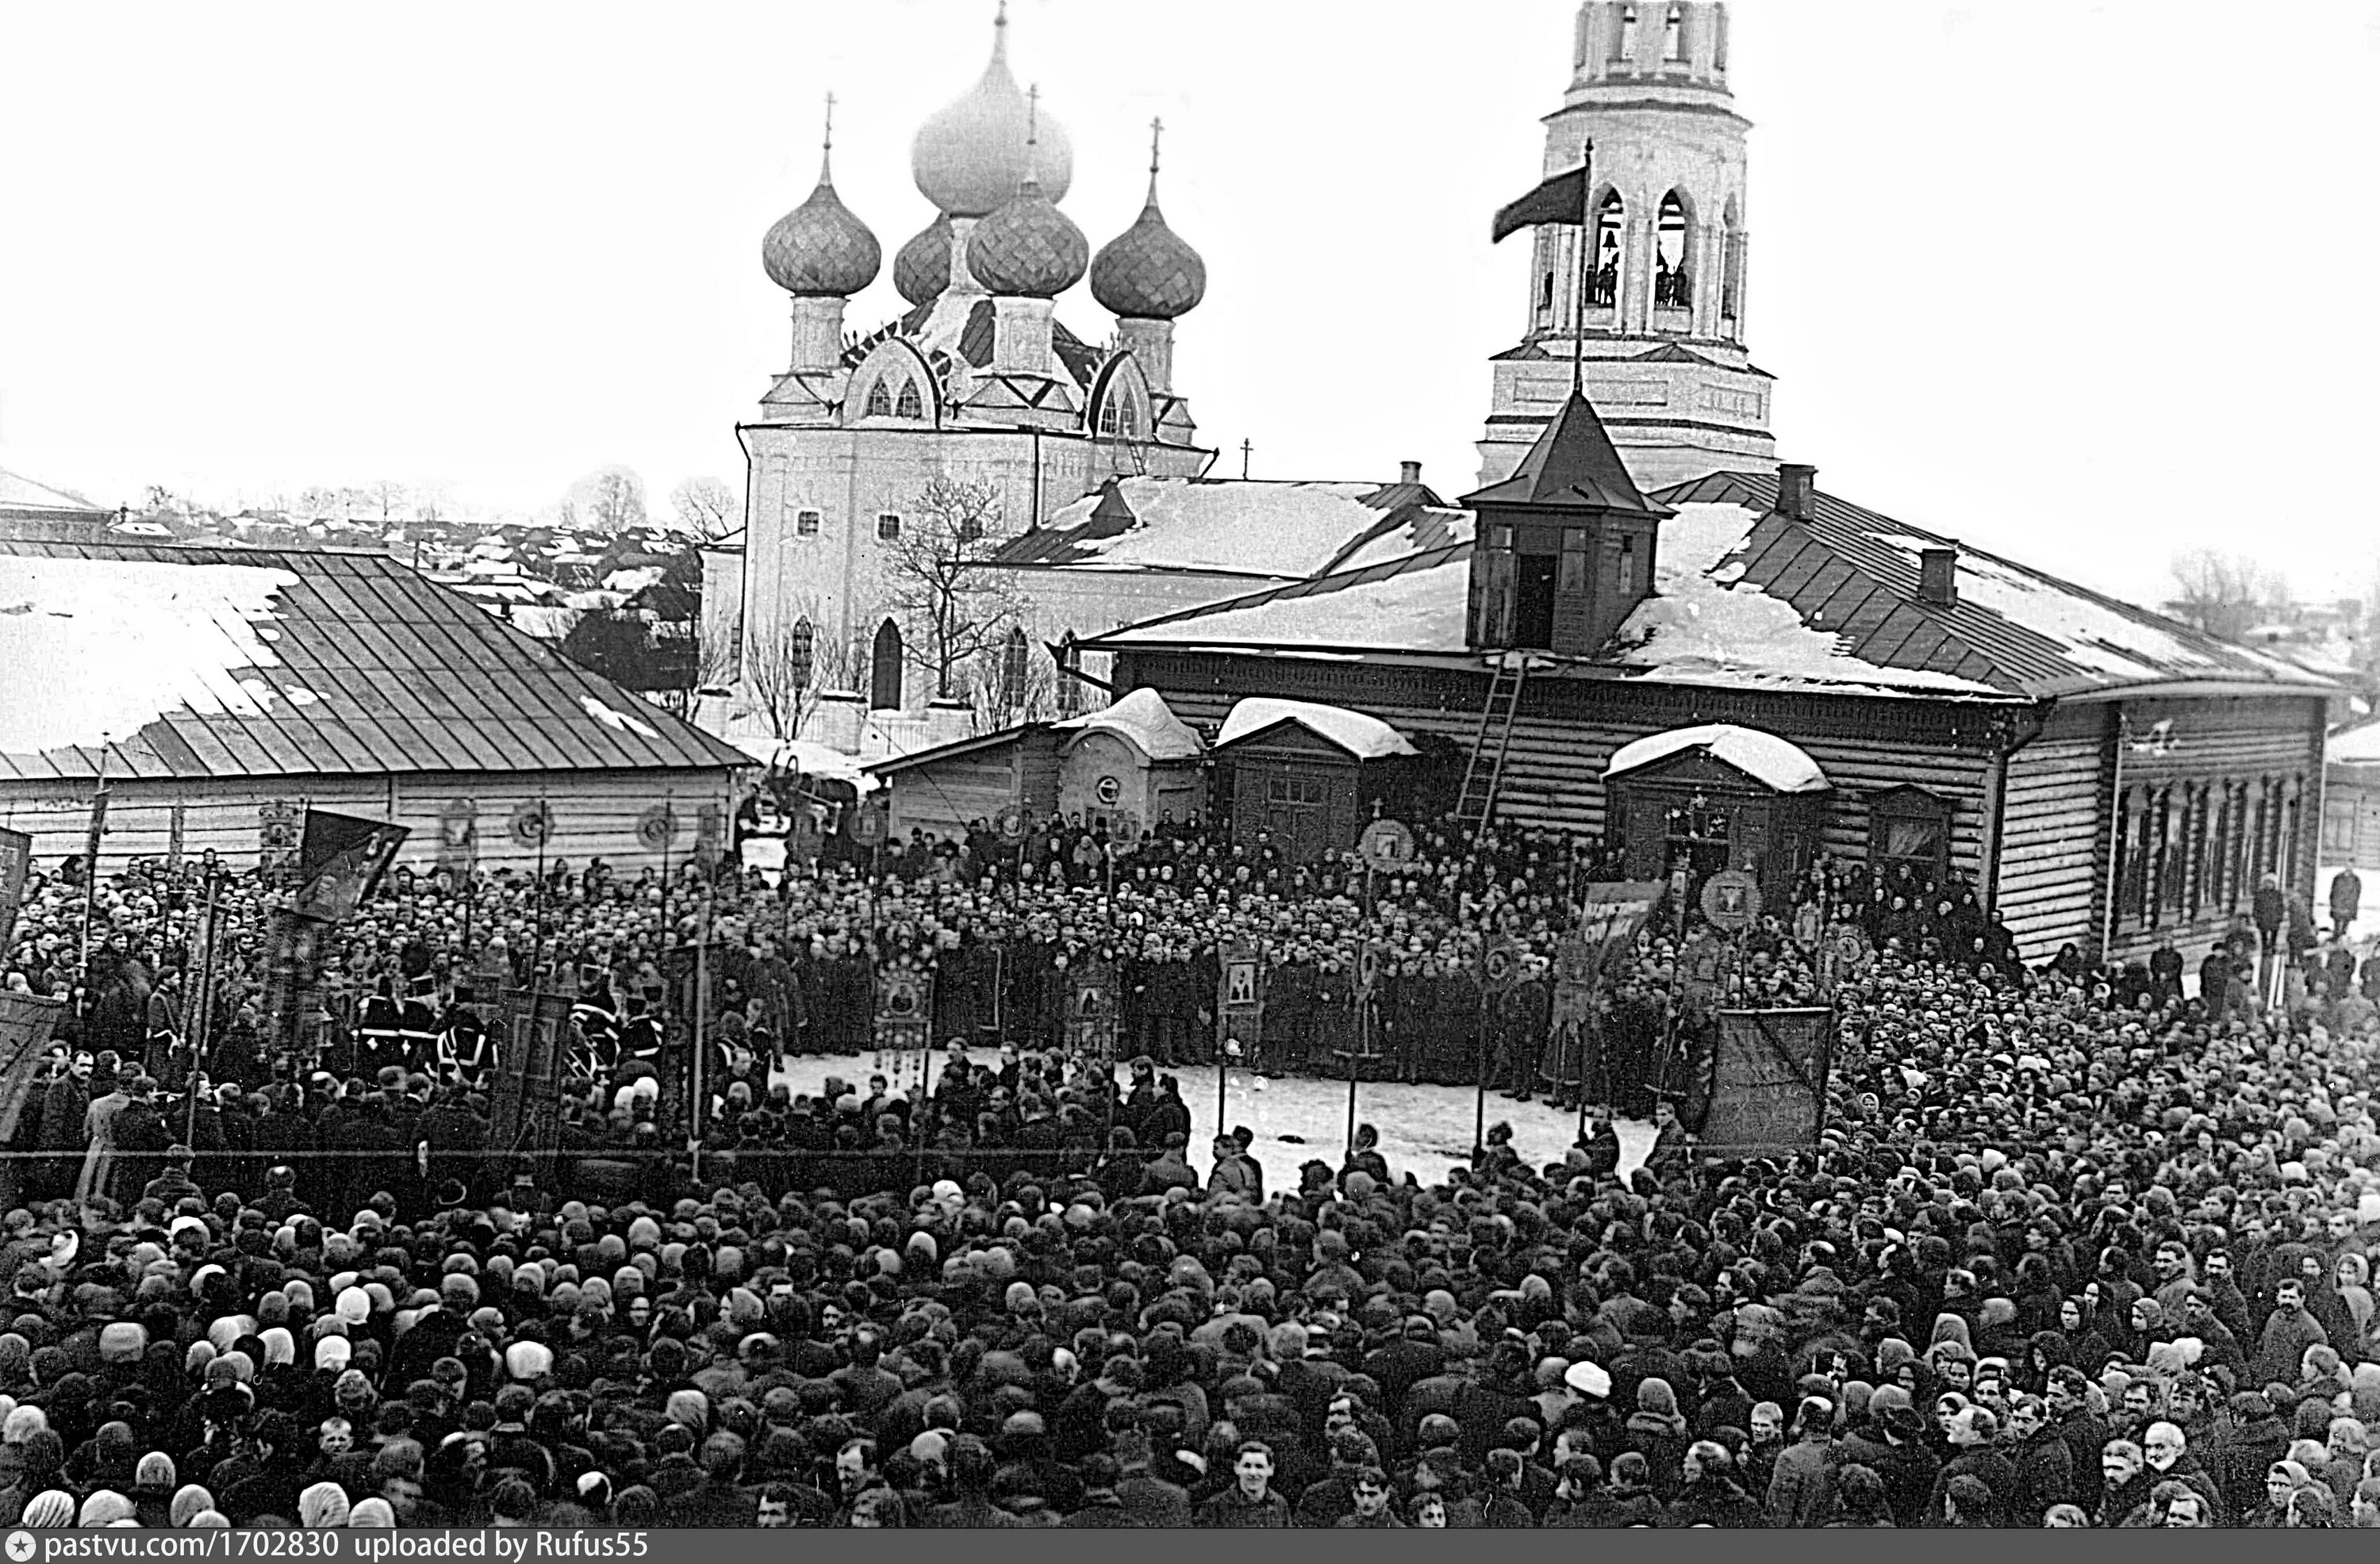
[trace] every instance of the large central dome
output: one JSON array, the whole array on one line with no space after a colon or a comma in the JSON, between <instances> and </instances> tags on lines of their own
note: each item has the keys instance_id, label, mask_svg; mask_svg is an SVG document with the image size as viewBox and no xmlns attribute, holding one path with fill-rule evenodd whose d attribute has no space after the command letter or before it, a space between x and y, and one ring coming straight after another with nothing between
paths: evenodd
<instances>
[{"instance_id":1,"label":"large central dome","mask_svg":"<svg viewBox=\"0 0 2380 1564\"><path fill-rule=\"evenodd\" d=\"M954 217L982 217L1012 200L1029 173L1037 174L1042 195L1051 201L1062 200L1071 186L1072 146L1062 128L1044 111L1038 115L1038 159L1028 160L1027 142L1035 128L1035 112L1009 69L1005 55L1005 14L995 22L995 45L985 73L972 90L930 117L916 135L912 152L913 176L919 191L941 212Z\"/></svg>"}]
</instances>

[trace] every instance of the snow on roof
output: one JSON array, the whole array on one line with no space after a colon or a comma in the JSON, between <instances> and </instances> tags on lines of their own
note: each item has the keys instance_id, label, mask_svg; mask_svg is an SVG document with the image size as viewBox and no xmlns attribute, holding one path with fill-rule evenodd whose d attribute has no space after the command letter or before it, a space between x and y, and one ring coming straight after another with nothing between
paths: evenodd
<instances>
[{"instance_id":1,"label":"snow on roof","mask_svg":"<svg viewBox=\"0 0 2380 1564\"><path fill-rule=\"evenodd\" d=\"M601 585L606 591L620 594L624 600L634 596L662 579L666 573L662 566L638 566L616 570L604 576Z\"/></svg>"},{"instance_id":2,"label":"snow on roof","mask_svg":"<svg viewBox=\"0 0 2380 1564\"><path fill-rule=\"evenodd\" d=\"M1784 738L1758 730L1732 724L1704 724L1655 734L1624 745L1611 756L1604 773L1606 781L1641 770L1682 750L1699 748L1780 793L1825 792L1831 786L1819 765L1805 752Z\"/></svg>"},{"instance_id":3,"label":"snow on roof","mask_svg":"<svg viewBox=\"0 0 2380 1564\"><path fill-rule=\"evenodd\" d=\"M845 754L827 745L810 740L779 740L764 734L731 733L727 741L759 762L814 779L849 782L863 794L880 785L878 779L864 770L857 757Z\"/></svg>"},{"instance_id":4,"label":"snow on roof","mask_svg":"<svg viewBox=\"0 0 2380 1564\"><path fill-rule=\"evenodd\" d=\"M1363 760L1417 753L1413 745L1387 722L1369 715L1330 705L1269 697L1252 697L1237 701L1226 718L1216 743L1219 748L1285 721L1296 723Z\"/></svg>"},{"instance_id":5,"label":"snow on roof","mask_svg":"<svg viewBox=\"0 0 2380 1564\"><path fill-rule=\"evenodd\" d=\"M1142 688L1132 691L1100 710L1053 724L1060 731L1111 731L1130 741L1153 761L1197 759L1206 750L1197 734L1176 716L1155 688Z\"/></svg>"},{"instance_id":6,"label":"snow on roof","mask_svg":"<svg viewBox=\"0 0 2380 1564\"><path fill-rule=\"evenodd\" d=\"M1358 569L1452 544L1472 541L1475 532L1475 517L1469 512L1449 508L1414 507L1402 515L1397 526L1383 529L1347 551L1330 564L1333 572Z\"/></svg>"},{"instance_id":7,"label":"snow on roof","mask_svg":"<svg viewBox=\"0 0 2380 1564\"><path fill-rule=\"evenodd\" d=\"M1788 685L1833 685L1990 695L2005 693L1989 684L1938 672L1886 667L1845 652L1842 635L1809 626L1791 604L1742 581L1742 563L1730 558L1741 549L1762 513L1736 503L1683 503L1660 527L1656 596L1639 604L1621 627L1620 638L1637 642L1617 659L1654 681Z\"/></svg>"},{"instance_id":8,"label":"snow on roof","mask_svg":"<svg viewBox=\"0 0 2380 1564\"><path fill-rule=\"evenodd\" d=\"M2330 736L2325 746L2325 760L2335 764L2358 765L2380 764L2380 721L2347 728Z\"/></svg>"},{"instance_id":9,"label":"snow on roof","mask_svg":"<svg viewBox=\"0 0 2380 1564\"><path fill-rule=\"evenodd\" d=\"M127 740L170 710L263 716L271 687L237 673L280 664L260 626L276 620L275 598L299 579L288 569L235 564L189 564L0 552L0 669L8 670L6 699L0 699L0 753L30 753Z\"/></svg>"},{"instance_id":10,"label":"snow on roof","mask_svg":"<svg viewBox=\"0 0 2380 1564\"><path fill-rule=\"evenodd\" d=\"M1001 564L1061 564L1092 568L1196 570L1291 578L1319 573L1346 546L1378 523L1381 514L1363 501L1381 489L1379 484L1132 477L1093 493L1071 503L1002 552Z\"/></svg>"},{"instance_id":11,"label":"snow on roof","mask_svg":"<svg viewBox=\"0 0 2380 1564\"><path fill-rule=\"evenodd\" d=\"M1291 588L1123 629L1096 639L1102 645L1221 645L1349 648L1459 653L1464 649L1467 628L1468 547L1457 544L1432 556L1413 556L1403 566L1357 580L1354 572L1330 577L1312 589Z\"/></svg>"}]
</instances>

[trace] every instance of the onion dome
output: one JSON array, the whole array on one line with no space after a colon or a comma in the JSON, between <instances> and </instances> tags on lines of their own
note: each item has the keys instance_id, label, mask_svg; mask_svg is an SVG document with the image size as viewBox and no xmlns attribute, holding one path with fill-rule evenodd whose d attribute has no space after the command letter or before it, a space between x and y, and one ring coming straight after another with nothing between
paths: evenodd
<instances>
[{"instance_id":1,"label":"onion dome","mask_svg":"<svg viewBox=\"0 0 2380 1564\"><path fill-rule=\"evenodd\" d=\"M763 264L772 282L797 297L850 297L867 287L878 275L881 263L880 246L872 232L843 204L831 183L831 127L818 185L806 201L774 224L763 239Z\"/></svg>"},{"instance_id":2,"label":"onion dome","mask_svg":"<svg viewBox=\"0 0 2380 1564\"><path fill-rule=\"evenodd\" d=\"M1188 312L1203 300L1207 273L1201 257L1165 224L1157 198L1157 135L1162 131L1161 124L1153 125L1149 193L1142 213L1129 229L1102 248L1090 266L1089 278L1094 297L1103 307L1121 318L1170 321Z\"/></svg>"},{"instance_id":3,"label":"onion dome","mask_svg":"<svg viewBox=\"0 0 2380 1564\"><path fill-rule=\"evenodd\" d=\"M938 216L937 220L904 245L893 261L893 281L901 296L914 307L932 303L950 286L953 232L949 217Z\"/></svg>"},{"instance_id":4,"label":"onion dome","mask_svg":"<svg viewBox=\"0 0 2380 1564\"><path fill-rule=\"evenodd\" d=\"M987 69L973 90L929 118L912 142L913 176L919 191L941 212L952 216L983 217L1012 199L1028 172L1028 145L1036 131L1034 110L1011 73L1005 57L1005 5L995 23L995 45ZM1047 120L1038 122L1038 176L1044 194L1052 201L1062 199L1071 184L1071 143L1060 126Z\"/></svg>"},{"instance_id":5,"label":"onion dome","mask_svg":"<svg viewBox=\"0 0 2380 1564\"><path fill-rule=\"evenodd\" d=\"M1050 298L1082 280L1090 256L1087 237L1044 192L1038 180L1038 144L1035 128L1028 127L1026 173L1013 198L977 224L968 241L967 265L974 278L994 296Z\"/></svg>"}]
</instances>

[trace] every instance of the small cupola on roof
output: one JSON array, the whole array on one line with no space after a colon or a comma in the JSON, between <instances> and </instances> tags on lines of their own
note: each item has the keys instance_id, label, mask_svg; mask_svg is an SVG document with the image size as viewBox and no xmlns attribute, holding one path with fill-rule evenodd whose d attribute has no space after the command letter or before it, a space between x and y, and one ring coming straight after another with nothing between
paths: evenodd
<instances>
[{"instance_id":1,"label":"small cupola on roof","mask_svg":"<svg viewBox=\"0 0 2380 1564\"><path fill-rule=\"evenodd\" d=\"M1040 184L1037 170L1038 128L1029 117L1025 172L1012 198L976 224L967 248L967 263L975 279L995 297L1050 299L1082 280L1088 264L1088 245L1080 228L1060 210ZM1029 95L1028 115L1038 108L1038 89Z\"/></svg>"},{"instance_id":2,"label":"small cupola on roof","mask_svg":"<svg viewBox=\"0 0 2380 1564\"><path fill-rule=\"evenodd\" d=\"M972 90L933 115L919 128L912 144L912 170L917 188L941 213L957 218L982 218L1009 201L1030 173L1050 200L1062 200L1071 184L1072 146L1062 127L1045 115L1038 116L1009 68L1006 55L1006 18L1004 2L996 18L993 52L983 75Z\"/></svg>"},{"instance_id":3,"label":"small cupola on roof","mask_svg":"<svg viewBox=\"0 0 2380 1564\"><path fill-rule=\"evenodd\" d=\"M1162 122L1153 122L1148 192L1144 208L1132 226L1102 248L1091 264L1089 275L1093 296L1101 306L1123 319L1172 321L1195 309L1203 299L1207 279L1203 258L1166 224L1158 199L1159 149Z\"/></svg>"},{"instance_id":4,"label":"small cupola on roof","mask_svg":"<svg viewBox=\"0 0 2380 1564\"><path fill-rule=\"evenodd\" d=\"M1460 503L1478 516L1469 584L1468 644L1477 650L1524 649L1573 657L1592 657L1653 588L1659 521L1673 513L1644 494L1622 462L1599 418L1575 382L1568 399L1510 478L1464 497Z\"/></svg>"}]
</instances>

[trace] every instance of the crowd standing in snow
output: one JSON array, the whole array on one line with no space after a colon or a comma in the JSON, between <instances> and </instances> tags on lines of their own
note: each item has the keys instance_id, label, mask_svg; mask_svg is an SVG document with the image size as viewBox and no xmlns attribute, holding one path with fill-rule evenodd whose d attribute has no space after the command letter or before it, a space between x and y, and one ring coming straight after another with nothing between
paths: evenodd
<instances>
[{"instance_id":1,"label":"crowd standing in snow","mask_svg":"<svg viewBox=\"0 0 2380 1564\"><path fill-rule=\"evenodd\" d=\"M352 993L297 1060L261 1048L261 899L237 886L205 1056L189 1058L173 961L196 903L188 875L126 874L99 888L91 991L18 1134L0 1264L16 1306L0 1346L0 1523L1445 1526L2338 1525L2380 1523L2380 1384L2367 1256L2380 1237L2380 1148L2369 1085L2380 1034L2352 957L2313 952L2269 1006L2232 954L2199 998L2155 972L2026 971L1960 891L1831 877L1751 941L1743 988L1781 1000L1817 997L1812 934L1859 922L1880 952L1834 993L1845 1037L1821 1145L1791 1158L1718 1159L1694 1145L1690 1082L1625 1052L1585 1089L1676 1104L1644 1166L1626 1170L1604 1108L1561 1162L1528 1166L1499 1134L1464 1167L1391 1169L1371 1137L1279 1190L1232 1136L1194 1165L1172 1063L1209 1056L1198 1004L1219 939L1261 933L1282 970L1311 967L1314 1019L1264 1037L1281 1064L1336 1070L1332 988L1364 936L1398 941L1400 978L1466 982L1482 929L1502 927L1548 954L1585 866L1554 839L1509 836L1477 857L1427 834L1416 873L1365 890L1341 863L1302 868L1184 830L1119 860L1058 828L1045 850L911 843L874 891L846 871L675 885L563 871L541 892L501 876L461 896L421 879L390 887L339 943ZM491 948L520 976L543 956L580 976L581 1086L552 1178L520 1182L487 1144L484 1048L455 1021ZM717 1107L699 1170L655 1121L645 994L662 987L662 929L722 936ZM1534 1020L1439 998L1416 981L1377 1068L1543 1088ZM932 1072L791 1094L765 1068L777 1052L867 1053L872 971L905 960L937 967ZM1047 974L1099 952L1196 981L1141 986L1123 1081L1059 1049ZM1606 1004L1645 1006L1649 1038L1688 1030L1687 953L1657 919L1609 981ZM36 880L9 986L69 991L83 891ZM1474 1018L1466 1052L1433 1053L1461 1013Z\"/></svg>"}]
</instances>

